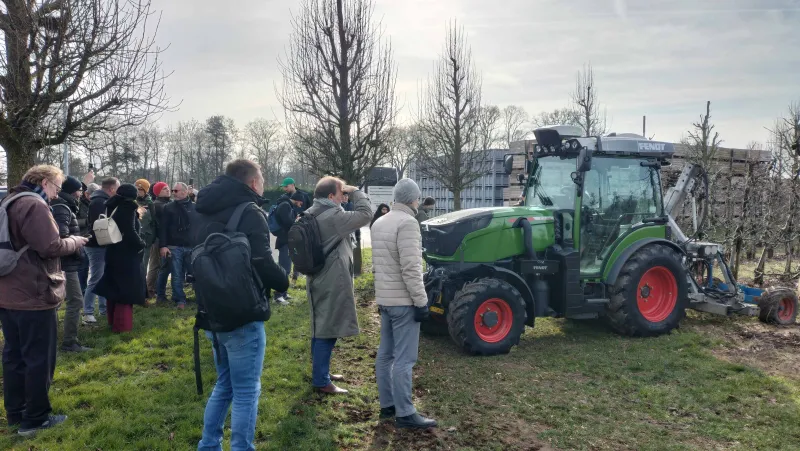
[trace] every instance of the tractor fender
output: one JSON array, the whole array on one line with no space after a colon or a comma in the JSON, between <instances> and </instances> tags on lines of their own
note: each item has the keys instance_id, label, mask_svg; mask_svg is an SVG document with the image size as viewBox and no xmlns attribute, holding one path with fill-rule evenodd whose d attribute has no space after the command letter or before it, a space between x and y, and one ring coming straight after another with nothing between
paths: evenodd
<instances>
[{"instance_id":1,"label":"tractor fender","mask_svg":"<svg viewBox=\"0 0 800 451\"><path fill-rule=\"evenodd\" d=\"M504 280L516 288L522 295L525 302L528 321L530 323L535 316L535 306L533 293L526 281L518 274L508 269L492 265L481 265L481 266L497 273L501 273Z\"/></svg>"},{"instance_id":2,"label":"tractor fender","mask_svg":"<svg viewBox=\"0 0 800 451\"><path fill-rule=\"evenodd\" d=\"M645 238L629 246L616 260L611 268L605 281L608 286L613 285L618 277L624 265L634 253L646 246L653 245L661 245L669 247L684 255L685 253L678 245L669 240L656 238Z\"/></svg>"}]
</instances>

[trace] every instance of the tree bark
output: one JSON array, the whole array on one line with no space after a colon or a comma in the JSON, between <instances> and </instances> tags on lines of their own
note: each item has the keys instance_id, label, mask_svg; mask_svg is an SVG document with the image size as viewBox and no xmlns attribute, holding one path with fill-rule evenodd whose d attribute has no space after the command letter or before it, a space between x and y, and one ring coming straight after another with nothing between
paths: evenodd
<instances>
[{"instance_id":1,"label":"tree bark","mask_svg":"<svg viewBox=\"0 0 800 451\"><path fill-rule=\"evenodd\" d=\"M36 157L36 150L30 147L26 147L14 141L2 142L2 146L6 152L8 173L7 182L8 187L14 186L20 183L24 175L29 169L35 165Z\"/></svg>"}]
</instances>

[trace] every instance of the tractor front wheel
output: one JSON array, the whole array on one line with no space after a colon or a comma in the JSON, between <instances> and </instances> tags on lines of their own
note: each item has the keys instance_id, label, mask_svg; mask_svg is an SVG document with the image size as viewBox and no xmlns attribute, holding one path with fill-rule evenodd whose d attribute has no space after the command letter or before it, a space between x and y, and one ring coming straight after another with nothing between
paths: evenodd
<instances>
[{"instance_id":1,"label":"tractor front wheel","mask_svg":"<svg viewBox=\"0 0 800 451\"><path fill-rule=\"evenodd\" d=\"M466 285L455 296L449 305L447 317L449 333L454 341L468 353L482 355L507 354L513 346L518 344L524 329L527 315L525 302L518 290L506 282L496 279L486 278Z\"/></svg>"},{"instance_id":2,"label":"tractor front wheel","mask_svg":"<svg viewBox=\"0 0 800 451\"><path fill-rule=\"evenodd\" d=\"M665 246L651 245L635 252L625 264L611 291L612 295L606 313L606 319L613 329L625 335L636 336L655 336L665 334L678 327L688 305L686 273L675 250Z\"/></svg>"},{"instance_id":3,"label":"tractor front wheel","mask_svg":"<svg viewBox=\"0 0 800 451\"><path fill-rule=\"evenodd\" d=\"M759 307L759 318L762 322L780 325L790 325L795 323L798 312L798 297L791 289L785 288L774 288L766 290L760 298L758 303Z\"/></svg>"}]
</instances>

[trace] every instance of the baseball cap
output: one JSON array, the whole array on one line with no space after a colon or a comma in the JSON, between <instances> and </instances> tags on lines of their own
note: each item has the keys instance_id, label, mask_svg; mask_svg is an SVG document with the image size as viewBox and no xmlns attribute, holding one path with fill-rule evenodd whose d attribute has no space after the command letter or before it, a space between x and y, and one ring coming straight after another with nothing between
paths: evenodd
<instances>
[{"instance_id":1,"label":"baseball cap","mask_svg":"<svg viewBox=\"0 0 800 451\"><path fill-rule=\"evenodd\" d=\"M293 178L289 177L285 178L280 186L283 187L285 187L289 185L295 185L295 182Z\"/></svg>"}]
</instances>

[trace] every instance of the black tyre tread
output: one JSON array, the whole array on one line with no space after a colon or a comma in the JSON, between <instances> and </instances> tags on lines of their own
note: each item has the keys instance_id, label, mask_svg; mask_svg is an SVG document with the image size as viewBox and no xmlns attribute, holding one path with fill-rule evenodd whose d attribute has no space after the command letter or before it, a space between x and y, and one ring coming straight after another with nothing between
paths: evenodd
<instances>
[{"instance_id":1,"label":"black tyre tread","mask_svg":"<svg viewBox=\"0 0 800 451\"><path fill-rule=\"evenodd\" d=\"M635 280L637 274L645 268L654 258L668 256L681 265L678 253L669 247L660 245L651 245L643 248L634 253L625 264L613 287L610 288L610 302L606 310L605 320L617 332L624 335L638 337L659 335L651 331L641 329L633 320L627 310L626 301L629 294L637 295L635 292L638 288L639 280ZM675 274L679 284L679 297L677 307L680 311L674 327L685 317L685 303L680 297L686 297L687 293L680 293L680 278L685 276L682 274Z\"/></svg>"},{"instance_id":2,"label":"black tyre tread","mask_svg":"<svg viewBox=\"0 0 800 451\"><path fill-rule=\"evenodd\" d=\"M759 320L765 323L783 325L790 325L795 323L798 312L798 295L792 289L783 287L770 287L763 293L758 302L759 310ZM778 316L779 310L779 304L781 300L788 297L793 300L795 305L794 316L790 321L781 321Z\"/></svg>"},{"instance_id":3,"label":"black tyre tread","mask_svg":"<svg viewBox=\"0 0 800 451\"><path fill-rule=\"evenodd\" d=\"M509 291L509 303L518 300L522 308L523 320L523 332L524 324L527 317L525 301L519 291L508 283L499 279L485 278L472 283L467 284L457 292L448 307L447 322L450 335L456 344L470 354L485 355L497 354L474 347L469 343L467 335L468 328L473 327L473 320L469 314L472 305L478 295L483 292L492 289L499 289ZM516 336L511 338L511 345L500 353L507 353L514 346L519 343L522 334L521 332Z\"/></svg>"}]
</instances>

